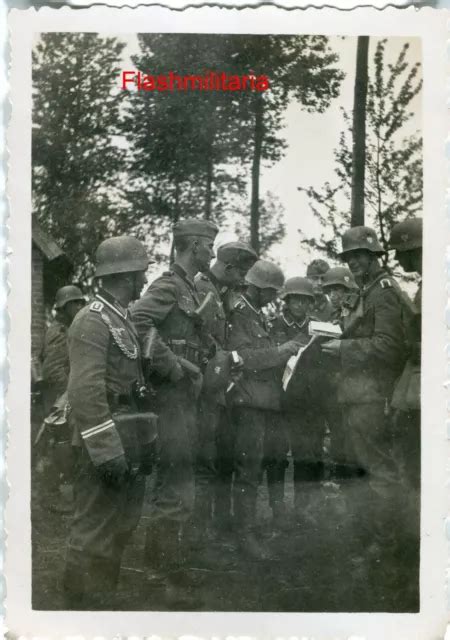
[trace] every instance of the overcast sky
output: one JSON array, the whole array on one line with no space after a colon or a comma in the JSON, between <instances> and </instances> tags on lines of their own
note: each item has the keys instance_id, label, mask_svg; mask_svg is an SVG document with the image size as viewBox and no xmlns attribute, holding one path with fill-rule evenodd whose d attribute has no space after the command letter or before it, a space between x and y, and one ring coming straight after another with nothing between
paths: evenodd
<instances>
[{"instance_id":1,"label":"overcast sky","mask_svg":"<svg viewBox=\"0 0 450 640\"><path fill-rule=\"evenodd\" d=\"M262 166L260 187L262 196L269 190L278 197L283 206L287 234L281 244L273 247L271 251L273 258L277 260L285 270L287 276L301 275L310 258L300 246L298 229L301 229L309 235L314 235L317 231L317 226L309 210L306 196L298 191L299 186L306 187L313 185L318 187L326 181L334 182L334 170L333 150L337 145L343 125L340 107L352 111L356 55L356 37L330 37L330 45L339 55L339 65L346 73L339 96L324 114L311 114L302 111L297 102L292 102L286 111L283 135L288 142L288 146L285 156L273 167ZM408 135L421 129L421 98L419 94L411 105L415 115L403 133ZM130 57L138 51L137 38L135 34L119 36L127 42L125 53L124 68L133 68ZM406 40L401 38L390 38L386 47L387 61L394 61ZM408 61L413 63L421 61L420 39L409 39L410 47L408 54ZM369 56L369 61L372 59L377 40L371 37ZM220 243L234 237L229 233L223 233L218 238Z\"/></svg>"}]
</instances>

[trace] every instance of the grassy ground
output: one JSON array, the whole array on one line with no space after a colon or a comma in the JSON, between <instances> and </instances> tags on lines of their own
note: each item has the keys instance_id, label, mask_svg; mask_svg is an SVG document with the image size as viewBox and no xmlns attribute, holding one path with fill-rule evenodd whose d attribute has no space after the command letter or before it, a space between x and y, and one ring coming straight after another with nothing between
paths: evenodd
<instances>
[{"instance_id":1,"label":"grassy ground","mask_svg":"<svg viewBox=\"0 0 450 640\"><path fill-rule=\"evenodd\" d=\"M311 497L314 522L292 522L288 529L282 532L274 530L270 518L265 487L261 486L259 500L260 534L270 550L270 561L251 562L240 553L234 535L218 535L201 548L192 550L188 558L188 580L200 602L196 610L203 611L399 611L413 611L418 609L416 558L408 555L401 557L393 550L389 560L383 567L371 553L371 548L361 544L358 513L367 515L371 508L365 501L367 480L359 479L337 485L315 485ZM55 610L63 608L60 581L63 567L65 546L70 518L49 512L40 476L36 473L32 496L33 538L33 608ZM163 592L157 580L143 568L143 547L147 516L144 508L144 515L124 558L119 587L120 610L166 610ZM287 474L287 503L291 514L293 497L292 476Z\"/></svg>"}]
</instances>

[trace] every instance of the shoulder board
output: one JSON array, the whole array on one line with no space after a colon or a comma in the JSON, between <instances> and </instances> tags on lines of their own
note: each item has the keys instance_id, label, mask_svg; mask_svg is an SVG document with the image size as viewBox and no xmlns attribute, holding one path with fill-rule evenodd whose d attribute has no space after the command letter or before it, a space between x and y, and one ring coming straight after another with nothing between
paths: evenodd
<instances>
[{"instance_id":1,"label":"shoulder board","mask_svg":"<svg viewBox=\"0 0 450 640\"><path fill-rule=\"evenodd\" d=\"M173 276L174 274L174 272L169 270L168 271L164 271L162 274L162 276Z\"/></svg>"},{"instance_id":2,"label":"shoulder board","mask_svg":"<svg viewBox=\"0 0 450 640\"><path fill-rule=\"evenodd\" d=\"M201 273L198 275L198 279L201 280L208 282L209 282L209 280L208 276L203 273Z\"/></svg>"},{"instance_id":3,"label":"shoulder board","mask_svg":"<svg viewBox=\"0 0 450 640\"><path fill-rule=\"evenodd\" d=\"M245 302L242 300L238 300L238 301L234 303L233 307L234 309L243 310L246 308Z\"/></svg>"},{"instance_id":4,"label":"shoulder board","mask_svg":"<svg viewBox=\"0 0 450 640\"><path fill-rule=\"evenodd\" d=\"M103 311L104 307L104 304L101 302L97 300L93 302L92 302L90 306L90 311L99 312Z\"/></svg>"},{"instance_id":5,"label":"shoulder board","mask_svg":"<svg viewBox=\"0 0 450 640\"><path fill-rule=\"evenodd\" d=\"M388 278L384 278L380 280L380 284L383 289L388 288L392 288L393 286L393 285L392 281Z\"/></svg>"}]
</instances>

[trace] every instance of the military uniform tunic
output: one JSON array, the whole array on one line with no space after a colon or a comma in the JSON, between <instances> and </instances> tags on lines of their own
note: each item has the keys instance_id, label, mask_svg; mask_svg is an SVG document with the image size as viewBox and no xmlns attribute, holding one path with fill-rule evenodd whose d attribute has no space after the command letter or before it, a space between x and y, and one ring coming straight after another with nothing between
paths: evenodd
<instances>
[{"instance_id":1,"label":"military uniform tunic","mask_svg":"<svg viewBox=\"0 0 450 640\"><path fill-rule=\"evenodd\" d=\"M369 532L375 536L374 521L381 532L386 527L398 507L397 482L397 462L393 453L393 440L392 427L388 414L394 383L404 365L406 352L405 348L404 309L396 282L381 270L369 284L362 288L353 309L344 319L344 331L340 349L340 377L339 400L343 408L344 426L351 439L358 466L368 472L371 491L372 509L367 524Z\"/></svg>"},{"instance_id":2,"label":"military uniform tunic","mask_svg":"<svg viewBox=\"0 0 450 640\"><path fill-rule=\"evenodd\" d=\"M177 382L172 382L169 375L181 356L198 366L202 365L207 345L202 331L202 324L195 312L201 302L196 286L181 266L175 263L170 271L166 272L152 283L144 294L132 307L132 317L142 341L149 328L154 324L168 349L152 361L152 367L158 378L153 380L156 392L156 411L158 415L159 449L155 486L152 501L153 518L166 518L182 522L191 515L194 505L195 488L194 481L194 468L198 450L197 419L197 397L190 377L186 375Z\"/></svg>"},{"instance_id":3,"label":"military uniform tunic","mask_svg":"<svg viewBox=\"0 0 450 640\"><path fill-rule=\"evenodd\" d=\"M133 410L131 394L133 383L142 382L139 344L136 332L120 304L106 292L101 291L92 303L78 313L69 330L70 373L68 387L68 396L70 407L70 420L75 430L76 442L80 447L79 466L74 488L75 512L70 532L66 567L70 569L70 575L77 571L85 589L90 592L89 603L94 603L98 594L102 593L107 583L112 590L117 580L121 558L126 543L139 521L144 493L145 477L139 473L139 462L135 455L145 442L132 428L122 436L116 423L116 413ZM112 487L105 484L98 471L102 464L107 463L122 455L129 461L129 471L121 487ZM101 576L105 580L101 585L95 583Z\"/></svg>"},{"instance_id":4,"label":"military uniform tunic","mask_svg":"<svg viewBox=\"0 0 450 640\"><path fill-rule=\"evenodd\" d=\"M236 350L243 361L243 375L229 394L232 407L232 418L235 431L235 466L234 505L235 514L243 527L252 527L255 521L257 489L259 483L264 453L265 434L280 427L280 385L279 370L286 362L289 356L280 354L262 312L254 307L245 295L241 295L234 307L230 320L227 346L228 350Z\"/></svg>"},{"instance_id":5,"label":"military uniform tunic","mask_svg":"<svg viewBox=\"0 0 450 640\"><path fill-rule=\"evenodd\" d=\"M56 399L64 393L67 389L68 380L70 367L69 363L68 340L68 329L64 323L56 319L50 326L46 332L42 354L42 370L45 386L45 410L48 414Z\"/></svg>"}]
</instances>

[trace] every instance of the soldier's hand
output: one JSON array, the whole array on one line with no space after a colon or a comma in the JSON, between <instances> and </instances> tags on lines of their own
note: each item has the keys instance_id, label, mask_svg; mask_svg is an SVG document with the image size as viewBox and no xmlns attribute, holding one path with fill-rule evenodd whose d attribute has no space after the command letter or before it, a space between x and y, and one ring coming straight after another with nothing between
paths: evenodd
<instances>
[{"instance_id":1,"label":"soldier's hand","mask_svg":"<svg viewBox=\"0 0 450 640\"><path fill-rule=\"evenodd\" d=\"M201 392L203 385L203 376L200 372L197 376L191 376L191 380L195 399L199 399L198 398Z\"/></svg>"},{"instance_id":2,"label":"soldier's hand","mask_svg":"<svg viewBox=\"0 0 450 640\"><path fill-rule=\"evenodd\" d=\"M177 362L170 372L170 381L174 383L178 382L180 380L184 377L185 373L183 368L179 362Z\"/></svg>"},{"instance_id":3,"label":"soldier's hand","mask_svg":"<svg viewBox=\"0 0 450 640\"><path fill-rule=\"evenodd\" d=\"M117 457L104 463L97 468L103 483L107 486L118 490L124 483L129 469L124 454Z\"/></svg>"},{"instance_id":4,"label":"soldier's hand","mask_svg":"<svg viewBox=\"0 0 450 640\"><path fill-rule=\"evenodd\" d=\"M293 340L291 340L282 344L278 347L278 351L281 356L289 357L297 354L301 346L300 343Z\"/></svg>"},{"instance_id":5,"label":"soldier's hand","mask_svg":"<svg viewBox=\"0 0 450 640\"><path fill-rule=\"evenodd\" d=\"M328 341L321 344L321 348L323 352L333 356L339 356L340 352L341 342L342 341L335 339Z\"/></svg>"}]
</instances>

